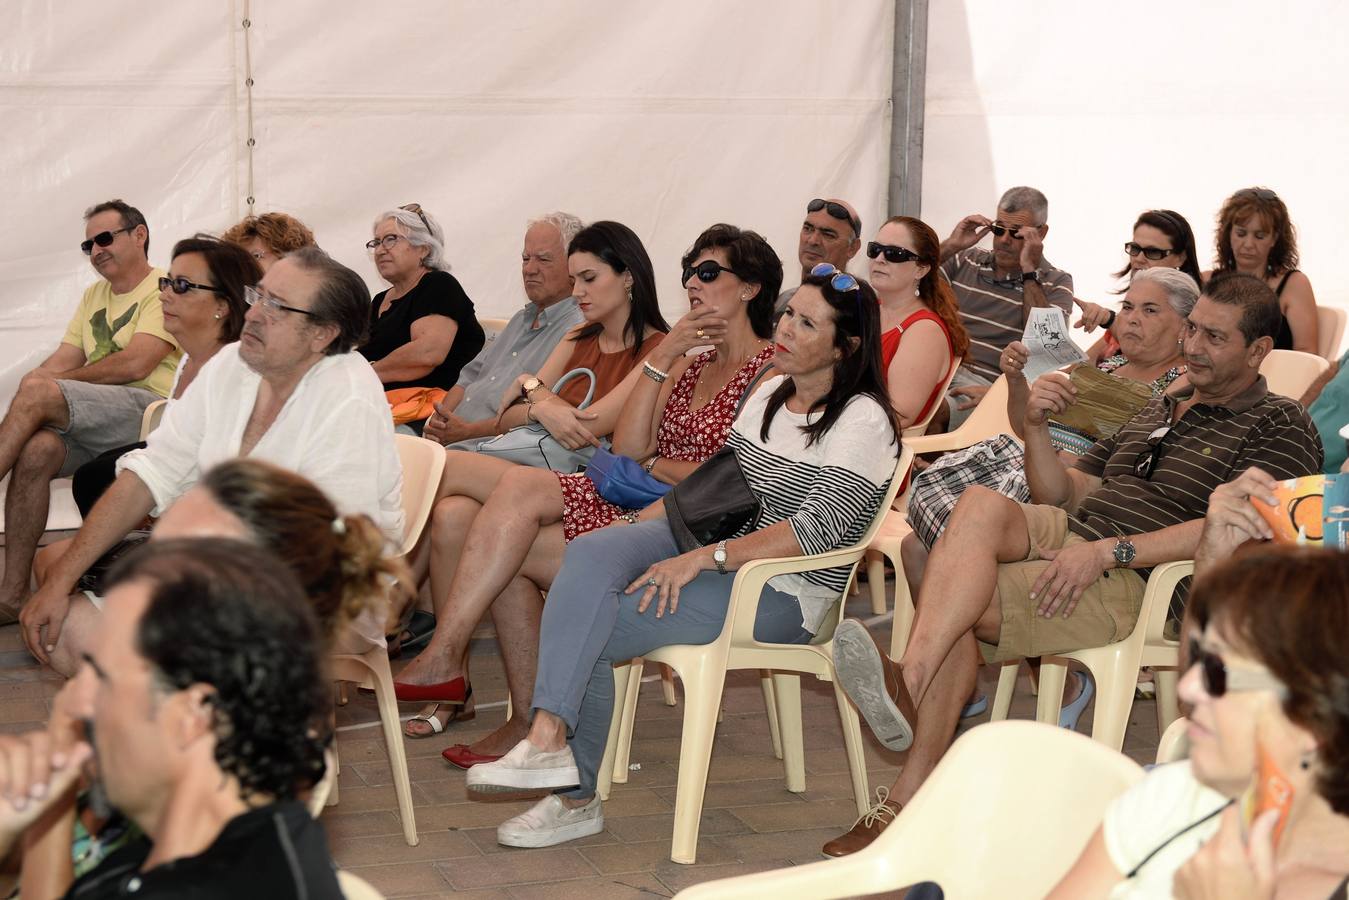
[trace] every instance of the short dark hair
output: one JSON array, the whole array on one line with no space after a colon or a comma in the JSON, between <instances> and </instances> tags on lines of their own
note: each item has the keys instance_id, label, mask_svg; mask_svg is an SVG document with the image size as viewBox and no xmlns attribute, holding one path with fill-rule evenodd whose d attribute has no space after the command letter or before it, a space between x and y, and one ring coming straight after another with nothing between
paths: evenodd
<instances>
[{"instance_id":1,"label":"short dark hair","mask_svg":"<svg viewBox=\"0 0 1349 900\"><path fill-rule=\"evenodd\" d=\"M86 210L83 217L86 222L94 216L107 211L115 211L121 216L122 228L131 230L141 226L145 227L146 236L143 249L148 258L150 243L150 235L147 221L141 212L121 199L116 198L96 204Z\"/></svg>"},{"instance_id":2,"label":"short dark hair","mask_svg":"<svg viewBox=\"0 0 1349 900\"><path fill-rule=\"evenodd\" d=\"M303 269L316 273L320 278L320 285L311 309L310 322L336 325L339 333L326 348L326 356L349 352L364 344L368 337L371 296L363 279L351 269L338 262L317 246L306 246L287 254L284 258L296 261Z\"/></svg>"},{"instance_id":3,"label":"short dark hair","mask_svg":"<svg viewBox=\"0 0 1349 900\"><path fill-rule=\"evenodd\" d=\"M1135 229L1143 225L1155 228L1163 232L1171 242L1172 252L1184 253L1186 260L1178 269L1192 277L1197 285L1203 282L1197 258L1197 250L1192 228L1185 217L1176 211L1167 209L1154 209L1145 211L1139 215L1133 227ZM1118 278L1132 278L1133 268L1127 264L1113 275ZM1127 285L1117 292L1122 293L1127 292Z\"/></svg>"},{"instance_id":4,"label":"short dark hair","mask_svg":"<svg viewBox=\"0 0 1349 900\"><path fill-rule=\"evenodd\" d=\"M256 285L263 275L256 260L238 245L200 232L192 237L181 240L174 245L171 258L175 259L182 254L195 253L202 255L211 273L213 283L228 306L228 313L221 325L221 343L231 343L239 339L247 308L244 297L244 288Z\"/></svg>"},{"instance_id":5,"label":"short dark hair","mask_svg":"<svg viewBox=\"0 0 1349 900\"><path fill-rule=\"evenodd\" d=\"M238 778L242 797L269 796L285 801L319 781L324 773L324 749L331 731L331 686L325 678L323 646L317 621L293 573L272 554L245 542L221 537L151 541L118 562L108 576L108 590L132 581L150 581L150 602L137 628L137 651L153 668L160 683L168 690L181 690L195 684L210 685L215 716L215 759L221 770Z\"/></svg>"},{"instance_id":6,"label":"short dark hair","mask_svg":"<svg viewBox=\"0 0 1349 900\"><path fill-rule=\"evenodd\" d=\"M722 223L708 227L681 258L681 268L687 268L704 252L711 249L725 249L728 263L742 281L759 287L758 293L749 301L747 310L752 331L759 337L766 339L772 336L775 305L783 279L783 267L780 259L764 237L754 231L741 229L733 225Z\"/></svg>"},{"instance_id":7,"label":"short dark hair","mask_svg":"<svg viewBox=\"0 0 1349 900\"><path fill-rule=\"evenodd\" d=\"M1220 304L1241 307L1242 314L1239 326L1247 345L1262 337L1275 337L1280 330L1281 316L1277 295L1263 280L1250 275L1231 272L1214 272L1201 294Z\"/></svg>"},{"instance_id":8,"label":"short dark hair","mask_svg":"<svg viewBox=\"0 0 1349 900\"><path fill-rule=\"evenodd\" d=\"M1317 738L1320 763L1316 789L1339 815L1349 815L1349 654L1345 654L1345 635L1349 633L1349 554L1335 550L1264 544L1240 552L1197 579L1186 613L1201 629L1213 622L1228 641L1263 664L1289 691L1281 706L1287 718Z\"/></svg>"},{"instance_id":9,"label":"short dark hair","mask_svg":"<svg viewBox=\"0 0 1349 900\"><path fill-rule=\"evenodd\" d=\"M625 338L632 341L634 358L639 355L645 328L649 326L663 333L669 333L669 328L660 311L655 284L654 271L648 254L639 237L628 227L618 222L602 220L587 226L577 233L568 246L568 256L581 252L591 253L619 274L629 272L633 279L628 319L624 331ZM591 323L582 328L573 339L578 340L597 335L603 330L599 323Z\"/></svg>"}]
</instances>

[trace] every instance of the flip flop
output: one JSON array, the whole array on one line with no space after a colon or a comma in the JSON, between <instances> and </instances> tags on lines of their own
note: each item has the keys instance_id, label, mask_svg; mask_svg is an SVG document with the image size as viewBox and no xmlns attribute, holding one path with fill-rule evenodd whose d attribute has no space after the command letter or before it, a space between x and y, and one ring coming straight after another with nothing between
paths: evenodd
<instances>
[{"instance_id":1,"label":"flip flop","mask_svg":"<svg viewBox=\"0 0 1349 900\"><path fill-rule=\"evenodd\" d=\"M1072 703L1062 707L1059 721L1060 727L1075 731L1081 715L1094 694L1095 689L1094 681L1089 672L1082 670L1073 670L1082 683L1079 695Z\"/></svg>"},{"instance_id":2,"label":"flip flop","mask_svg":"<svg viewBox=\"0 0 1349 900\"><path fill-rule=\"evenodd\" d=\"M988 707L988 698L986 694L981 694L978 698L964 705L960 715L961 719L965 719L975 717L980 715L987 711Z\"/></svg>"}]
</instances>

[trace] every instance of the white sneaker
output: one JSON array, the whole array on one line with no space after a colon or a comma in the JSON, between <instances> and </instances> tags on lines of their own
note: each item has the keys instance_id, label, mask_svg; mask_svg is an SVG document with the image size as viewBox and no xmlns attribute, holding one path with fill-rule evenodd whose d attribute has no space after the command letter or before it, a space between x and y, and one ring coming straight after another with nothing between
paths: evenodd
<instances>
[{"instance_id":1,"label":"white sneaker","mask_svg":"<svg viewBox=\"0 0 1349 900\"><path fill-rule=\"evenodd\" d=\"M575 786L579 784L578 770L570 746L558 751L541 751L526 739L519 742L498 761L475 765L468 770L466 777L467 790L481 793L497 793L524 790L551 789Z\"/></svg>"},{"instance_id":2,"label":"white sneaker","mask_svg":"<svg viewBox=\"0 0 1349 900\"><path fill-rule=\"evenodd\" d=\"M500 845L512 847L531 848L545 847L600 833L604 826L601 802L597 795L583 807L569 809L555 793L545 798L525 812L507 821L498 827L497 840Z\"/></svg>"}]
</instances>

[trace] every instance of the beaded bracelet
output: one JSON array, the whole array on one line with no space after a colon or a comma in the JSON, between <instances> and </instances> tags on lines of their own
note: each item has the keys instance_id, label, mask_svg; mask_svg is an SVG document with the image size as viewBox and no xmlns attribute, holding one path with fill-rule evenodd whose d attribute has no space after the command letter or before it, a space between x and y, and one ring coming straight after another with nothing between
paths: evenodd
<instances>
[{"instance_id":1,"label":"beaded bracelet","mask_svg":"<svg viewBox=\"0 0 1349 900\"><path fill-rule=\"evenodd\" d=\"M655 367L649 362L643 362L643 373L654 381L659 384L665 382L669 376L667 372L663 372Z\"/></svg>"}]
</instances>

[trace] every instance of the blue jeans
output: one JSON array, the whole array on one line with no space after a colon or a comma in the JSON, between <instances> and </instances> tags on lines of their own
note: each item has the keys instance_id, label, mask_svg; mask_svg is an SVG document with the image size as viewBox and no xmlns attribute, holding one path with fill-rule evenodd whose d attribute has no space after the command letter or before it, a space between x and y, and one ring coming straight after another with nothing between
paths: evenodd
<instances>
[{"instance_id":1,"label":"blue jeans","mask_svg":"<svg viewBox=\"0 0 1349 900\"><path fill-rule=\"evenodd\" d=\"M644 614L636 612L641 593L625 594L625 588L653 563L679 555L667 522L663 519L597 530L569 543L562 567L549 592L542 619L539 658L533 706L560 716L568 725L570 743L580 774L580 786L563 794L585 799L595 794L597 772L605 750L614 704L613 666L663 646L709 644L722 632L734 577L713 571L703 572L681 590L677 611L656 619L654 602ZM795 597L766 586L757 609L755 639L773 643L806 643L814 636L803 628L800 607Z\"/></svg>"}]
</instances>

